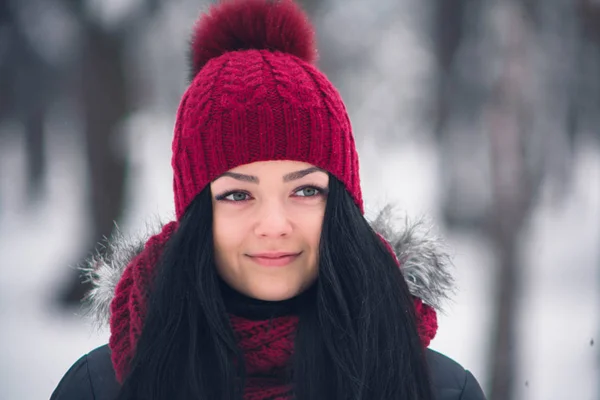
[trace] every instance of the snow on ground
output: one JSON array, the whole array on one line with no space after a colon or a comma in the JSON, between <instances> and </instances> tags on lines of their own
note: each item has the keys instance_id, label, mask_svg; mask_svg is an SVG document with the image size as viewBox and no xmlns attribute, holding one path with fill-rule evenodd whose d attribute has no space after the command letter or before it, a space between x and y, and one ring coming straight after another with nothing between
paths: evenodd
<instances>
[{"instance_id":1,"label":"snow on ground","mask_svg":"<svg viewBox=\"0 0 600 400\"><path fill-rule=\"evenodd\" d=\"M0 253L3 259L0 269L0 344L3 356L0 360L0 400L47 399L62 376L73 362L86 352L106 342L109 334L105 331L95 332L89 323L75 309L67 313L57 310L51 302L53 291L66 273L63 264L85 237L85 211L81 204L85 177L81 173L81 155L76 152L72 139L68 137L58 141L53 150L49 196L34 211L23 213L21 200L7 186L23 178L9 173L22 171L22 156L18 140L4 138L0 146L0 199L2 206L0 217ZM586 146L577 165L577 177L573 191L563 206L543 205L533 217L527 240L530 251L524 256L526 267L519 334L522 360L519 370L520 399L537 400L596 399L598 386L597 347L590 345L590 340L598 338L599 319L598 260L600 195L594 183L600 179L600 160L598 147ZM487 372L486 357L490 324L490 294L493 288L493 259L486 245L473 237L453 234L447 238L454 257L459 292L440 320L440 331L432 347L449 355L471 370L485 385ZM414 217L427 213L435 220L436 194L435 154L428 146L412 144L382 158L366 143L361 150L364 186L368 207L372 211L391 200L397 202L399 209ZM146 141L135 160L131 176L130 212L123 227L124 231L142 229L148 217L171 215L169 156L164 135L154 135L155 139ZM148 126L154 125L150 116L133 123ZM153 122L162 129L168 129L169 123Z\"/></svg>"},{"instance_id":2,"label":"snow on ground","mask_svg":"<svg viewBox=\"0 0 600 400\"><path fill-rule=\"evenodd\" d=\"M523 300L524 306L519 333L522 353L520 394L522 399L571 399L594 400L599 398L600 381L599 356L597 344L600 326L600 252L598 248L600 237L600 163L597 143L584 141L580 147L580 156L576 166L576 175L573 189L565 204L559 207L545 206L538 210L530 226L529 251L526 255L526 290Z\"/></svg>"},{"instance_id":3,"label":"snow on ground","mask_svg":"<svg viewBox=\"0 0 600 400\"><path fill-rule=\"evenodd\" d=\"M22 182L23 161L17 136L4 137L0 146L0 253L3 259L0 269L0 344L3 356L0 360L0 400L47 399L62 376L71 364L84 353L107 341L108 332L96 332L77 310L66 313L56 309L51 301L54 291L66 274L64 264L85 237L85 210L82 205L85 177L74 137L57 137L52 148L51 167L48 198L31 211L24 212L21 198L8 186ZM564 205L556 207L545 201L533 217L526 240L529 250L524 256L526 267L519 334L522 360L519 370L520 398L530 400L560 400L574 398L592 400L597 398L598 381L597 348L589 343L598 337L599 320L598 259L600 197L596 184L600 177L599 147L588 144L583 148L576 169L576 180L571 194ZM493 259L488 247L475 237L453 234L447 238L454 257L459 292L440 320L440 331L432 347L449 355L473 371L482 383L486 383L486 360L490 323L490 294L493 288ZM381 156L370 143L363 143L361 150L364 188L368 209L372 212L391 200L410 217L427 214L436 219L436 154L427 144L409 143L397 151ZM138 148L130 177L129 211L122 227L126 232L143 229L146 222L158 216L168 218L172 215L171 206L168 135L163 134L172 121L149 116L141 116L132 121L132 132L153 127L162 132L145 141L131 138L144 146Z\"/></svg>"},{"instance_id":4,"label":"snow on ground","mask_svg":"<svg viewBox=\"0 0 600 400\"><path fill-rule=\"evenodd\" d=\"M82 202L81 188L85 177L81 175L81 161L71 144L59 142L52 152L48 198L34 210L26 212L22 208L23 201L11 187L24 181L18 174L24 170L22 152L13 137L4 136L0 146L0 252L2 259L0 266L0 320L3 328L0 332L1 357L0 362L0 400L47 399L60 376L73 361L90 348L105 341L105 337L94 336L79 316L66 314L55 309L51 300L54 291L67 272L64 263L85 237L85 214L81 206Z\"/></svg>"}]
</instances>

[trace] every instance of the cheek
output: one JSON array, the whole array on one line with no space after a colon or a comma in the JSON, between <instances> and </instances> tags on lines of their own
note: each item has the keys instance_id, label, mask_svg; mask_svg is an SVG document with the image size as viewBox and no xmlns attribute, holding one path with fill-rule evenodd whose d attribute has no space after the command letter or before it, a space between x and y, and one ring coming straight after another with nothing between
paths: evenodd
<instances>
[{"instance_id":1,"label":"cheek","mask_svg":"<svg viewBox=\"0 0 600 400\"><path fill-rule=\"evenodd\" d=\"M219 269L227 268L231 267L232 262L243 241L244 234L241 225L215 214L213 224L213 237L216 262Z\"/></svg>"},{"instance_id":2,"label":"cheek","mask_svg":"<svg viewBox=\"0 0 600 400\"><path fill-rule=\"evenodd\" d=\"M305 241L316 251L318 251L322 228L324 214L324 210L316 209L309 213L303 213L301 218L296 218L296 225L300 230Z\"/></svg>"},{"instance_id":3,"label":"cheek","mask_svg":"<svg viewBox=\"0 0 600 400\"><path fill-rule=\"evenodd\" d=\"M311 240L313 244L314 245L318 248L318 247L320 240L322 229L322 216L321 218L315 221L311 225L310 229L311 233Z\"/></svg>"}]
</instances>

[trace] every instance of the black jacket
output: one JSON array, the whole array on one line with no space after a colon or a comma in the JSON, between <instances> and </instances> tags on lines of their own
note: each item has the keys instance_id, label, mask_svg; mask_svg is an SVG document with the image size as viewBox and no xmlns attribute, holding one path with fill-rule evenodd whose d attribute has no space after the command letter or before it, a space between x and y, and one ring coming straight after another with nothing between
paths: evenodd
<instances>
[{"instance_id":1,"label":"black jacket","mask_svg":"<svg viewBox=\"0 0 600 400\"><path fill-rule=\"evenodd\" d=\"M401 267L411 294L437 310L441 309L441 305L453 291L453 283L450 259L436 238L429 236L430 229L425 226L406 224L400 224L401 230L393 222L392 216L385 212L372 221L373 229L387 239L398 260L402 260ZM84 267L84 271L94 287L89 296L91 303L91 312L99 324L108 324L110 304L121 276L129 262L142 251L147 240L155 231L138 238L127 238L117 233L108 244L105 255L92 258L89 265ZM118 391L108 347L104 345L86 355L76 362L62 380L52 396L52 400L112 400ZM473 375L451 359L432 350L426 350L436 400L485 400L484 395Z\"/></svg>"},{"instance_id":2,"label":"black jacket","mask_svg":"<svg viewBox=\"0 0 600 400\"><path fill-rule=\"evenodd\" d=\"M110 350L106 344L81 357L67 372L52 395L51 400L114 400L118 392L119 386L116 381L110 357ZM449 358L428 348L427 353L428 362L431 372L435 400L485 400L485 396L476 380L471 373Z\"/></svg>"}]
</instances>

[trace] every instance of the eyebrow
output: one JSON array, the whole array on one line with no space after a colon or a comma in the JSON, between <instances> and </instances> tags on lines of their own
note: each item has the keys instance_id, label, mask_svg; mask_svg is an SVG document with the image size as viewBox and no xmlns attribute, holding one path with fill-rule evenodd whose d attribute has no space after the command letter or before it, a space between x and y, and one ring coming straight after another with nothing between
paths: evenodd
<instances>
[{"instance_id":1,"label":"eyebrow","mask_svg":"<svg viewBox=\"0 0 600 400\"><path fill-rule=\"evenodd\" d=\"M323 170L317 167L311 167L306 169L286 174L283 179L285 183L286 182L287 182L299 179L314 172L324 172Z\"/></svg>"},{"instance_id":2,"label":"eyebrow","mask_svg":"<svg viewBox=\"0 0 600 400\"><path fill-rule=\"evenodd\" d=\"M311 167L306 169L289 173L283 176L284 182L288 182L299 179L305 176L314 172L324 172L321 168L315 167ZM232 178L238 180L251 183L259 183L259 178L256 176L237 173L231 172L225 172L219 177L227 176Z\"/></svg>"},{"instance_id":3,"label":"eyebrow","mask_svg":"<svg viewBox=\"0 0 600 400\"><path fill-rule=\"evenodd\" d=\"M243 174L231 172L226 172L222 174L219 177L227 176L241 181L253 183L259 183L259 181L258 177L250 175Z\"/></svg>"}]
</instances>

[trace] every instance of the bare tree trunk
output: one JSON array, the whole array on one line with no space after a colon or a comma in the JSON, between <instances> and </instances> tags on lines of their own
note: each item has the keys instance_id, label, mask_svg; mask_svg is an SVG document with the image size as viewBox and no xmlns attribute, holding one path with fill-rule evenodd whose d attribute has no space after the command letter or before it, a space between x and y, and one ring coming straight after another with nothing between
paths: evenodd
<instances>
[{"instance_id":1,"label":"bare tree trunk","mask_svg":"<svg viewBox=\"0 0 600 400\"><path fill-rule=\"evenodd\" d=\"M434 133L440 138L443 134L447 123L452 95L451 88L453 81L451 70L457 52L463 39L464 31L463 19L465 14L466 0L435 0L433 6L434 12L433 14L435 53L437 57L438 73L435 91L436 109Z\"/></svg>"},{"instance_id":2,"label":"bare tree trunk","mask_svg":"<svg viewBox=\"0 0 600 400\"><path fill-rule=\"evenodd\" d=\"M15 2L0 2L0 26L4 41L3 52L0 56L0 119L14 119L23 125L26 161L26 198L29 203L38 199L42 191L46 171L45 132L45 119L49 105L55 92L55 82L58 78L57 69L40 55L27 35L28 26L23 26L18 15L23 12Z\"/></svg>"},{"instance_id":3,"label":"bare tree trunk","mask_svg":"<svg viewBox=\"0 0 600 400\"><path fill-rule=\"evenodd\" d=\"M90 244L85 252L86 256L92 252L97 244L111 235L115 222L121 218L124 202L125 176L127 166L124 149L119 148L123 133L117 128L131 108L128 99L127 86L125 78L123 54L124 39L120 34L110 33L90 23L86 28L86 43L82 51L82 72L81 97L83 105L86 145L85 149L89 168L89 201L92 218L92 235ZM68 304L78 303L90 288L88 284L82 283L78 273L74 272L66 291L62 297L63 301Z\"/></svg>"},{"instance_id":4,"label":"bare tree trunk","mask_svg":"<svg viewBox=\"0 0 600 400\"><path fill-rule=\"evenodd\" d=\"M124 133L118 129L130 109L127 96L122 49L124 40L120 36L108 34L99 29L90 28L88 32L89 44L84 51L83 82L83 98L85 110L86 148L91 175L90 200L93 218L95 243L104 236L108 236L113 230L114 222L120 218L123 206L125 173L126 169L125 150L119 147Z\"/></svg>"},{"instance_id":5,"label":"bare tree trunk","mask_svg":"<svg viewBox=\"0 0 600 400\"><path fill-rule=\"evenodd\" d=\"M442 184L442 215L446 226L451 229L463 229L471 231L481 231L486 223L488 188L472 182L479 179L478 174L472 171L481 171L480 159L470 157L475 153L480 154L485 146L485 142L476 127L484 93L481 87L482 62L464 62L480 52L476 43L481 40L479 34L483 5L469 0L433 0L432 24L434 51L437 63L436 74L433 79L434 83L432 88L433 120L432 130L437 140L440 153L439 171ZM463 130L452 129L458 125L470 127ZM464 79L470 75L473 79ZM465 203L465 196L470 198Z\"/></svg>"},{"instance_id":6,"label":"bare tree trunk","mask_svg":"<svg viewBox=\"0 0 600 400\"><path fill-rule=\"evenodd\" d=\"M578 4L580 21L582 28L582 40L584 49L582 57L583 68L582 79L585 85L584 89L580 95L580 101L584 103L583 107L586 109L585 116L589 121L594 133L600 138L600 129L598 129L600 122L600 3L596 0L579 0Z\"/></svg>"},{"instance_id":7,"label":"bare tree trunk","mask_svg":"<svg viewBox=\"0 0 600 400\"><path fill-rule=\"evenodd\" d=\"M148 28L143 24L159 12L162 4L161 0L143 0L138 7L121 26L111 30L87 19L84 0L64 0L83 23L84 43L81 53L81 71L80 96L84 115L85 143L89 172L89 202L92 219L92 238L81 259L88 257L91 252L95 251L97 245L112 234L116 223L122 216L125 198L125 181L128 164L126 156L126 150L121 147L124 142L120 126L129 113L139 106L139 98L135 98L136 90L126 77L126 45L132 34ZM64 303L71 304L78 303L89 289L89 285L82 283L78 274L73 273L66 291L61 297Z\"/></svg>"},{"instance_id":8,"label":"bare tree trunk","mask_svg":"<svg viewBox=\"0 0 600 400\"><path fill-rule=\"evenodd\" d=\"M600 129L598 129L600 118L600 70L593 68L589 68L589 64L594 65L594 57L596 62L595 66L600 66L600 2L593 0L579 0L578 4L579 8L579 17L582 28L582 39L580 43L582 50L580 53L579 62L582 67L581 80L586 84L592 83L592 87L596 88L597 92L588 93L584 99L579 99L580 102L585 104L588 112L594 114L590 119L592 121L590 125L596 128L593 133L595 133L597 139L600 139ZM590 346L594 346L598 362L600 362L600 353L598 343L598 338L593 338L590 342ZM597 393L600 393L600 378L597 381ZM590 69L595 72L589 74Z\"/></svg>"},{"instance_id":9,"label":"bare tree trunk","mask_svg":"<svg viewBox=\"0 0 600 400\"><path fill-rule=\"evenodd\" d=\"M34 106L33 109L27 111L27 117L24 122L25 134L25 140L27 159L27 197L29 201L33 201L39 198L43 188L47 162L46 158L45 143L45 130L44 126L46 113L45 106Z\"/></svg>"},{"instance_id":10,"label":"bare tree trunk","mask_svg":"<svg viewBox=\"0 0 600 400\"><path fill-rule=\"evenodd\" d=\"M523 266L518 261L518 239L524 220L528 214L532 200L532 190L524 150L527 121L530 117L530 108L525 96L529 70L527 57L528 27L519 3L515 2L504 2L499 10L503 12L502 27L498 34L506 38L500 50L503 64L500 74L492 89L492 95L487 111L491 151L492 181L493 200L490 221L490 238L497 256L497 290L495 303L493 340L490 361L491 383L490 400L509 400L514 398L515 378L518 357L517 350L516 329L519 305L520 287Z\"/></svg>"}]
</instances>

